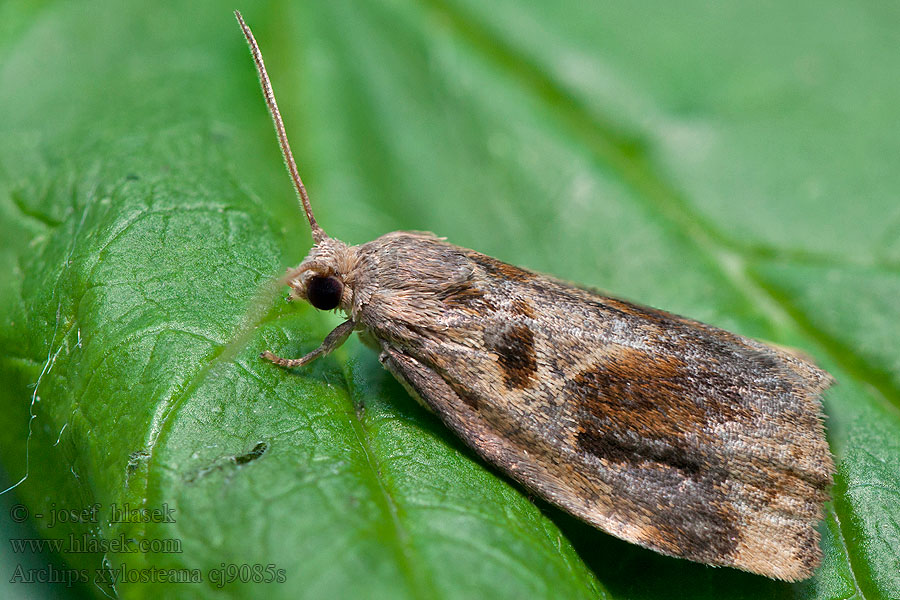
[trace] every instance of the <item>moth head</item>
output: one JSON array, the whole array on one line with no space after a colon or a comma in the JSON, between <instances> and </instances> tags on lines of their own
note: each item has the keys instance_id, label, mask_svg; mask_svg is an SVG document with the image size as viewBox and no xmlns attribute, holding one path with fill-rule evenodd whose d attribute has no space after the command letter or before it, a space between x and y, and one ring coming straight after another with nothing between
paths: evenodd
<instances>
[{"instance_id":1,"label":"moth head","mask_svg":"<svg viewBox=\"0 0 900 600\"><path fill-rule=\"evenodd\" d=\"M250 47L267 106L271 115L284 158L303 210L309 223L314 245L306 259L296 268L289 271L285 281L292 289L289 299L306 299L317 309L330 310L338 308L348 311L352 296L347 280L355 262L355 251L342 242L328 236L318 224L313 214L310 201L294 160L282 119L258 44L239 12L235 10L235 15Z\"/></svg>"},{"instance_id":2,"label":"moth head","mask_svg":"<svg viewBox=\"0 0 900 600\"><path fill-rule=\"evenodd\" d=\"M285 281L291 288L289 299L300 299L308 301L314 307L321 310L331 310L339 308L348 313L352 300L351 276L355 262L355 249L336 239L327 237L314 246L305 260L297 268L290 270Z\"/></svg>"}]
</instances>

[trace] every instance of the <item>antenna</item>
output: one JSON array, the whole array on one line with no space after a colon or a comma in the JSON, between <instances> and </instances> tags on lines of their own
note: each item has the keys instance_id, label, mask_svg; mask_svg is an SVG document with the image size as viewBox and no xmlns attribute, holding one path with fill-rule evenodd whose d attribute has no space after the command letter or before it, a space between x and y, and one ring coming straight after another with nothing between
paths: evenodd
<instances>
[{"instance_id":1,"label":"antenna","mask_svg":"<svg viewBox=\"0 0 900 600\"><path fill-rule=\"evenodd\" d=\"M312 237L316 245L329 237L317 223L313 214L309 198L301 179L292 153L284 126L266 70L262 56L257 43L250 29L246 24L240 12L236 10L234 13L249 45L261 85L264 97L273 122L285 162L310 225Z\"/></svg>"}]
</instances>

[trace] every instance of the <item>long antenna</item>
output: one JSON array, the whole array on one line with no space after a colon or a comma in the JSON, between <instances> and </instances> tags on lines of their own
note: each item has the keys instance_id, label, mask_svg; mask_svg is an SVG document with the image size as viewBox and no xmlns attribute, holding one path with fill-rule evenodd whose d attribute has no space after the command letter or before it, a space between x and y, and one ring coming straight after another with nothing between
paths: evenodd
<instances>
[{"instance_id":1,"label":"long antenna","mask_svg":"<svg viewBox=\"0 0 900 600\"><path fill-rule=\"evenodd\" d=\"M235 10L235 15L250 47L251 52L258 74L265 100L272 119L284 158L285 162L310 225L313 239L316 244L329 237L317 223L313 214L309 198L293 157L285 129L259 47L250 29L246 24L240 12Z\"/></svg>"}]
</instances>

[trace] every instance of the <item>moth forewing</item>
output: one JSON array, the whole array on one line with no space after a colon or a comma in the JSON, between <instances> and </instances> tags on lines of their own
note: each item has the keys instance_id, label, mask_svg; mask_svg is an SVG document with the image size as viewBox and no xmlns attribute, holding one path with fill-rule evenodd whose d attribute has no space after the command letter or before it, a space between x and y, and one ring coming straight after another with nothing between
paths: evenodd
<instances>
[{"instance_id":1,"label":"moth forewing","mask_svg":"<svg viewBox=\"0 0 900 600\"><path fill-rule=\"evenodd\" d=\"M433 238L393 233L360 247L356 290L369 299L358 308L359 323L381 341L383 362L481 456L551 502L610 533L664 553L711 564L726 565L788 580L807 578L820 560L817 526L834 469L825 439L818 396L830 383L830 376L808 363L768 345L674 315L598 295Z\"/></svg>"},{"instance_id":2,"label":"moth forewing","mask_svg":"<svg viewBox=\"0 0 900 600\"><path fill-rule=\"evenodd\" d=\"M285 367L301 366L335 349L355 328L376 342L382 363L423 403L479 455L545 499L609 533L656 551L714 565L725 565L784 580L808 578L820 561L818 525L834 469L824 433L820 395L832 382L828 374L791 352L678 316L601 295L508 264L420 232L392 232L362 246L349 246L326 235L316 222L294 162L259 49L243 19L236 13L251 50L288 167L316 242L303 262L284 277L293 298L303 299L324 310L339 308L349 317L312 354L289 360L266 351L262 357Z\"/></svg>"}]
</instances>

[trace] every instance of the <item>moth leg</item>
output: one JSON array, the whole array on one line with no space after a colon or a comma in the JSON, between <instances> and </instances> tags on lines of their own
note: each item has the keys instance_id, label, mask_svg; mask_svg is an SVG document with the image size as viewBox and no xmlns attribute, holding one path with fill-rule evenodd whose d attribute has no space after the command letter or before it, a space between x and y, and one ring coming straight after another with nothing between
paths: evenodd
<instances>
[{"instance_id":1,"label":"moth leg","mask_svg":"<svg viewBox=\"0 0 900 600\"><path fill-rule=\"evenodd\" d=\"M288 268L284 276L280 278L279 282L283 285L292 287L286 298L288 302L298 299L297 290L291 285L291 281L305 270L299 267Z\"/></svg>"},{"instance_id":2,"label":"moth leg","mask_svg":"<svg viewBox=\"0 0 900 600\"><path fill-rule=\"evenodd\" d=\"M312 361L320 356L328 354L343 344L355 327L355 323L352 319L348 319L329 333L318 348L300 358L292 359L288 359L277 356L268 350L260 354L261 358L268 360L280 366L287 368L302 366Z\"/></svg>"},{"instance_id":3,"label":"moth leg","mask_svg":"<svg viewBox=\"0 0 900 600\"><path fill-rule=\"evenodd\" d=\"M301 269L299 265L296 267L292 267L287 269L285 275L282 276L281 281L286 284L289 281L304 271L306 269Z\"/></svg>"}]
</instances>

